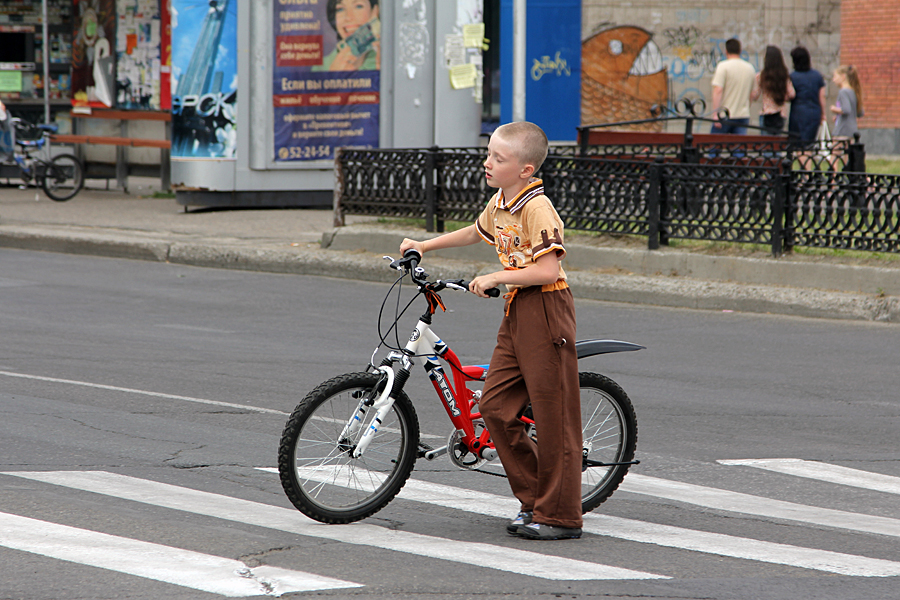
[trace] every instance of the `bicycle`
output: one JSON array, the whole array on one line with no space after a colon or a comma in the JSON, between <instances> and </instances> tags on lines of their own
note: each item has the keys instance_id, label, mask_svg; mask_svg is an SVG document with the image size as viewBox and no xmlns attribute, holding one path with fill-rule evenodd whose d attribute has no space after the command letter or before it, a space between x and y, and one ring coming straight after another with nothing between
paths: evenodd
<instances>
[{"instance_id":1,"label":"bicycle","mask_svg":"<svg viewBox=\"0 0 900 600\"><path fill-rule=\"evenodd\" d=\"M69 200L82 189L84 182L84 170L82 164L73 154L61 154L47 160L33 154L42 150L49 155L49 136L59 130L56 124L46 124L34 125L26 124L17 118L12 118L14 146L13 160L18 167L21 178L25 185L32 184L41 187L47 196L53 200L60 202Z\"/></svg>"},{"instance_id":2,"label":"bicycle","mask_svg":"<svg viewBox=\"0 0 900 600\"><path fill-rule=\"evenodd\" d=\"M468 291L468 282L459 279L430 281L418 264L422 256L410 249L401 260L391 260L391 267L402 273L388 292L379 314L379 342L365 371L340 375L318 385L296 406L285 425L279 444L278 463L281 485L292 504L305 515L322 523L343 524L364 519L385 507L402 489L419 458L431 461L445 454L460 469L475 470L498 457L477 407L482 390L471 390L467 383L485 381L489 365L462 365L454 352L430 327L437 310L445 308L439 293L446 289ZM583 435L582 511L589 513L616 491L634 460L637 437L636 415L628 395L611 379L598 373L580 372ZM416 359L423 365L453 425L445 446L435 449L419 440L419 421L412 402L403 389ZM425 295L427 306L403 348L386 346L389 351L376 368L375 359L393 329L396 336L400 318L418 297ZM394 323L383 336L380 330L382 312L393 289L408 275L418 291L402 311L395 312ZM588 340L576 342L578 358L613 352L643 350L644 346L616 340ZM529 407L521 417L535 440L539 439ZM448 381L440 361L447 363L453 371L453 385ZM495 287L489 295L500 295Z\"/></svg>"}]
</instances>

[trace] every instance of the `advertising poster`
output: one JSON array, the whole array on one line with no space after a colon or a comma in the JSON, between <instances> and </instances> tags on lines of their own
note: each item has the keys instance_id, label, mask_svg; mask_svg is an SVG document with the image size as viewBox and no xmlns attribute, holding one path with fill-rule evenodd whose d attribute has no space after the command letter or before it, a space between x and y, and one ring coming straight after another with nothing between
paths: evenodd
<instances>
[{"instance_id":1,"label":"advertising poster","mask_svg":"<svg viewBox=\"0 0 900 600\"><path fill-rule=\"evenodd\" d=\"M293 0L289 2L277 2L273 11L274 41L273 97L274 111L274 156L276 161L299 161L333 159L337 147L379 147L380 49L381 25L378 0Z\"/></svg>"},{"instance_id":2,"label":"advertising poster","mask_svg":"<svg viewBox=\"0 0 900 600\"><path fill-rule=\"evenodd\" d=\"M72 103L74 108L85 107L112 107L115 102L115 82L114 71L116 32L115 0L73 0L74 28L72 51Z\"/></svg>"},{"instance_id":3,"label":"advertising poster","mask_svg":"<svg viewBox=\"0 0 900 600\"><path fill-rule=\"evenodd\" d=\"M236 147L237 101L237 0L170 0L171 35L172 143L171 157L234 159Z\"/></svg>"},{"instance_id":4,"label":"advertising poster","mask_svg":"<svg viewBox=\"0 0 900 600\"><path fill-rule=\"evenodd\" d=\"M161 62L162 22L160 11L159 0L117 0L117 11L118 23L116 36L117 76L117 107L127 109L159 110L161 106Z\"/></svg>"},{"instance_id":5,"label":"advertising poster","mask_svg":"<svg viewBox=\"0 0 900 600\"><path fill-rule=\"evenodd\" d=\"M161 17L160 66L160 109L167 111L171 109L171 82L170 78L171 68L171 34L170 7L172 0L161 0L161 9L160 13Z\"/></svg>"}]
</instances>

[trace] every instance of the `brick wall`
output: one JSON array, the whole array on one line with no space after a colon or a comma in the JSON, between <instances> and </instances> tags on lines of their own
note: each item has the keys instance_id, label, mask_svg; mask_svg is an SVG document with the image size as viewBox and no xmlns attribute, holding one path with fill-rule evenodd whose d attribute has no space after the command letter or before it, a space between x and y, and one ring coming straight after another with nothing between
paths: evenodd
<instances>
[{"instance_id":1,"label":"brick wall","mask_svg":"<svg viewBox=\"0 0 900 600\"><path fill-rule=\"evenodd\" d=\"M863 94L865 115L859 122L860 129L891 129L900 127L900 55L900 0L843 0L841 7L841 31L840 64L851 64L859 70Z\"/></svg>"}]
</instances>

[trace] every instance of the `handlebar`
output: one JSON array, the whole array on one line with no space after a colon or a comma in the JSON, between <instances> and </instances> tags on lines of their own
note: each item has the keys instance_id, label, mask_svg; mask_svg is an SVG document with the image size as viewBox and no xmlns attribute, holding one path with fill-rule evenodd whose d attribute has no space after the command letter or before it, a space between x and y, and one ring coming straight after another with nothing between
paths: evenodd
<instances>
[{"instance_id":1,"label":"handlebar","mask_svg":"<svg viewBox=\"0 0 900 600\"><path fill-rule=\"evenodd\" d=\"M413 249L408 249L401 259L392 260L390 267L394 269L409 273L413 281L421 288L427 285L431 286L433 291L439 291L446 288L456 289L464 291L469 291L469 286L471 282L461 279L447 280L438 280L434 282L427 281L428 275L418 266L422 257L420 253ZM485 294L490 297L500 297L500 291L497 287L485 290ZM391 258L386 256L386 259Z\"/></svg>"}]
</instances>

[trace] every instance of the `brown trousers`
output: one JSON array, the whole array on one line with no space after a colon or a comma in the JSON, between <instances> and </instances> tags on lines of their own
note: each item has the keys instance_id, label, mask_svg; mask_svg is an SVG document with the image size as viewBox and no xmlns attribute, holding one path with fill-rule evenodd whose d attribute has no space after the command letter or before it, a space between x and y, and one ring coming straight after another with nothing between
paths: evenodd
<instances>
[{"instance_id":1,"label":"brown trousers","mask_svg":"<svg viewBox=\"0 0 900 600\"><path fill-rule=\"evenodd\" d=\"M543 293L538 286L520 289L509 301L507 314L502 321L480 404L481 412L506 472L513 493L519 499L523 511L534 511L534 522L572 528L582 526L581 495L582 435L577 356L575 348L575 312L572 294L568 288ZM532 406L539 445L528 436L524 424L518 419L530 402Z\"/></svg>"}]
</instances>

